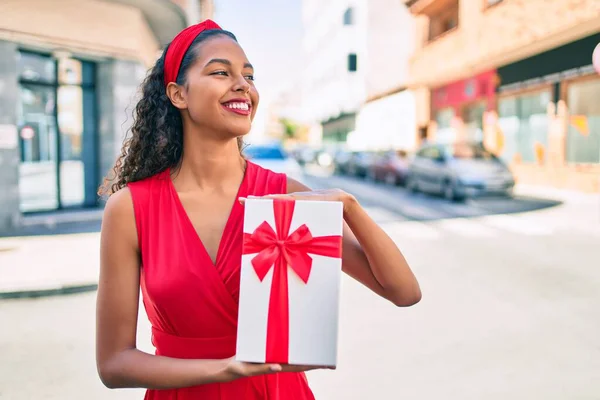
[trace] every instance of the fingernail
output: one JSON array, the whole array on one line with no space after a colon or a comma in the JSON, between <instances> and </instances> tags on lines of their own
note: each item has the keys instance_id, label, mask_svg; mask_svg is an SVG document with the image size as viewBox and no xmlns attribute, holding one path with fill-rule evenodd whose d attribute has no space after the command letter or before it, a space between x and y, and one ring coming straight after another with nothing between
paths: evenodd
<instances>
[{"instance_id":1,"label":"fingernail","mask_svg":"<svg viewBox=\"0 0 600 400\"><path fill-rule=\"evenodd\" d=\"M281 366L277 365L272 365L270 368L271 370L276 372L281 370Z\"/></svg>"}]
</instances>

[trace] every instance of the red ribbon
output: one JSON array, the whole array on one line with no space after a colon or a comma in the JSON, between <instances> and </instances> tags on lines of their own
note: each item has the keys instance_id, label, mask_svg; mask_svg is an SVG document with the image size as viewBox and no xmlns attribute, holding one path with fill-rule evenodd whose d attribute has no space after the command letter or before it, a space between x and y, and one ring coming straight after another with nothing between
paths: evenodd
<instances>
[{"instance_id":1,"label":"red ribbon","mask_svg":"<svg viewBox=\"0 0 600 400\"><path fill-rule=\"evenodd\" d=\"M270 269L274 268L270 295L267 325L266 362L288 363L289 339L289 313L288 280L287 269L288 265L302 281L307 284L312 267L312 259L308 253L328 257L341 258L342 246L342 236L329 236L313 237L308 227L304 224L297 228L293 233L289 234L290 227L294 211L295 204L294 200L280 199L274 199L273 203L276 231L265 221L260 224L252 234L244 233L243 254L257 254L251 261L258 278L262 281Z\"/></svg>"}]
</instances>

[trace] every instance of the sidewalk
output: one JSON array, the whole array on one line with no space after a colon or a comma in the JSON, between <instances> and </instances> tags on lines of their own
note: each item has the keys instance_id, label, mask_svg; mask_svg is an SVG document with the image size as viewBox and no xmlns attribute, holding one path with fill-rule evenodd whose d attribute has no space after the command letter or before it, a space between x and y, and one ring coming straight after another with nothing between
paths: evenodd
<instances>
[{"instance_id":1,"label":"sidewalk","mask_svg":"<svg viewBox=\"0 0 600 400\"><path fill-rule=\"evenodd\" d=\"M17 237L0 237L0 298L36 297L72 293L97 289L99 266L99 233L103 209L95 209L25 216Z\"/></svg>"},{"instance_id":2,"label":"sidewalk","mask_svg":"<svg viewBox=\"0 0 600 400\"><path fill-rule=\"evenodd\" d=\"M50 295L63 294L96 289L98 280L99 266L99 233L102 210L93 210L26 217L23 232L23 236L0 238L0 298L36 297ZM514 189L517 196L545 198L564 202L560 207L565 207L574 218L600 221L600 195L565 191L549 188L520 185Z\"/></svg>"}]
</instances>

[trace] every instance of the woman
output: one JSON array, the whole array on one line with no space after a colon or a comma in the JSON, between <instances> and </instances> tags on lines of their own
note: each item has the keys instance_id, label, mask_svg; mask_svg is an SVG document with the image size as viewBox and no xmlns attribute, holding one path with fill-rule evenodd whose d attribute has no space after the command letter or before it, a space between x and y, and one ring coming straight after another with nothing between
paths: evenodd
<instances>
[{"instance_id":1,"label":"woman","mask_svg":"<svg viewBox=\"0 0 600 400\"><path fill-rule=\"evenodd\" d=\"M97 364L101 380L110 388L139 387L148 388L146 399L314 399L303 373L310 367L240 363L234 359L242 236L243 198L250 196L280 195L305 200L342 201L344 206L343 270L376 293L399 306L409 306L419 301L421 296L418 284L401 253L390 238L371 220L353 196L339 190L312 191L301 183L264 169L243 158L240 151L241 138L249 132L259 99L253 80L253 69L233 35L210 20L183 30L173 41L153 68L143 84L142 97L136 107L132 134L115 166L116 181L103 187L102 193L110 195L105 210L101 236L101 268L97 302ZM136 350L136 327L140 286L146 311L152 325L152 338L156 356Z\"/></svg>"}]
</instances>

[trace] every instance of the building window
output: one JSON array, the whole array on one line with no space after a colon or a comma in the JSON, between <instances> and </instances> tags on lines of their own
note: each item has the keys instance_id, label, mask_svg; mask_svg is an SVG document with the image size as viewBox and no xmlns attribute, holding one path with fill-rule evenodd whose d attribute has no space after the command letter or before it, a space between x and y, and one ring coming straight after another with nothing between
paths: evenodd
<instances>
[{"instance_id":1,"label":"building window","mask_svg":"<svg viewBox=\"0 0 600 400\"><path fill-rule=\"evenodd\" d=\"M343 24L346 25L353 25L354 23L353 9L354 8L350 7L346 9L343 16Z\"/></svg>"},{"instance_id":2,"label":"building window","mask_svg":"<svg viewBox=\"0 0 600 400\"><path fill-rule=\"evenodd\" d=\"M570 163L592 163L596 164L600 163L600 104L597 99L600 92L600 80L596 79L568 84L567 98L569 110L569 116L566 146L566 160Z\"/></svg>"},{"instance_id":3,"label":"building window","mask_svg":"<svg viewBox=\"0 0 600 400\"><path fill-rule=\"evenodd\" d=\"M349 72L353 72L357 71L357 55L353 53L348 55L348 70Z\"/></svg>"},{"instance_id":4,"label":"building window","mask_svg":"<svg viewBox=\"0 0 600 400\"><path fill-rule=\"evenodd\" d=\"M543 163L548 144L548 126L547 107L551 100L551 90L546 90L538 92L527 93L503 98L499 100L498 105L499 122L501 139L498 151L500 157L507 162Z\"/></svg>"},{"instance_id":5,"label":"building window","mask_svg":"<svg viewBox=\"0 0 600 400\"><path fill-rule=\"evenodd\" d=\"M459 21L459 4L458 0L455 0L450 2L449 6L445 8L436 14L430 16L429 31L429 35L428 40L430 41L435 39L441 35L458 27Z\"/></svg>"}]
</instances>

